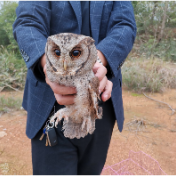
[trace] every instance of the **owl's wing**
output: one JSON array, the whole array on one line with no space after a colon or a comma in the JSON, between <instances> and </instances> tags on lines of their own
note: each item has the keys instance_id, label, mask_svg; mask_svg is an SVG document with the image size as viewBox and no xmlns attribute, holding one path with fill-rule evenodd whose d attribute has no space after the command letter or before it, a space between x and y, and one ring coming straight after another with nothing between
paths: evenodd
<instances>
[{"instance_id":1,"label":"owl's wing","mask_svg":"<svg viewBox=\"0 0 176 176\"><path fill-rule=\"evenodd\" d=\"M94 115L95 113L95 118L97 119L101 119L102 117L102 108L98 106L98 98L100 101L99 91L98 86L99 88L99 81L97 77L95 77L90 80L88 91L89 89L90 100L91 106L93 109Z\"/></svg>"}]
</instances>

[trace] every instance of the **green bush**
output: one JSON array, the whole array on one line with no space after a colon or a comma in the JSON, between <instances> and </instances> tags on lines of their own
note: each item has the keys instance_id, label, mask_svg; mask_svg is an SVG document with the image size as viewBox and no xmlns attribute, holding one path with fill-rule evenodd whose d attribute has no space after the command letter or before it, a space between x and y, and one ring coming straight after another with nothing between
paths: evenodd
<instances>
[{"instance_id":1,"label":"green bush","mask_svg":"<svg viewBox=\"0 0 176 176\"><path fill-rule=\"evenodd\" d=\"M133 1L132 4L133 4L136 23L137 25L137 35L133 52L137 52L137 54L144 56L147 58L153 57L163 58L166 60L172 61L176 61L175 47L176 49L176 29L175 31L176 23L176 2L174 1Z\"/></svg>"},{"instance_id":2,"label":"green bush","mask_svg":"<svg viewBox=\"0 0 176 176\"><path fill-rule=\"evenodd\" d=\"M12 1L4 1L0 2L0 8L1 6L0 13L0 45L2 45L16 52L19 52L17 42L14 40L12 26L16 18L16 13L15 11L18 5L18 2Z\"/></svg>"},{"instance_id":3,"label":"green bush","mask_svg":"<svg viewBox=\"0 0 176 176\"><path fill-rule=\"evenodd\" d=\"M176 46L176 42L175 40L170 38L166 40L163 40L158 43L156 43L156 41L151 35L149 39L149 40L140 44L138 51L137 50L136 48L136 51L134 46L134 52L136 52L137 51L140 55L144 55L147 57L145 58L150 58L152 56L160 58L165 60L170 61L176 62L176 55L175 50Z\"/></svg>"}]
</instances>

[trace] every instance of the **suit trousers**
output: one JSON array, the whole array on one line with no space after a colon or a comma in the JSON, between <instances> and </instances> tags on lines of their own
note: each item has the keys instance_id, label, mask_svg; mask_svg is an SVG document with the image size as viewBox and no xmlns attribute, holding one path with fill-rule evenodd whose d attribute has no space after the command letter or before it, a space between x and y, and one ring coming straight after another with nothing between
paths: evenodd
<instances>
[{"instance_id":1,"label":"suit trousers","mask_svg":"<svg viewBox=\"0 0 176 176\"><path fill-rule=\"evenodd\" d=\"M96 119L96 128L92 135L89 134L83 138L77 139L71 139L64 137L62 129L62 124L58 124L56 131L58 139L58 144L52 147L48 146L45 146L46 139L45 136L41 142L39 139L42 134L42 128L32 140L31 138L32 150L32 154L33 174L36 175L97 175L101 174L101 172L104 166L106 159L112 133L115 122L115 115L111 99L109 100L105 102L100 102L102 103L98 106L102 106L103 110L103 115L102 119ZM59 105L61 109L62 106Z\"/></svg>"}]
</instances>

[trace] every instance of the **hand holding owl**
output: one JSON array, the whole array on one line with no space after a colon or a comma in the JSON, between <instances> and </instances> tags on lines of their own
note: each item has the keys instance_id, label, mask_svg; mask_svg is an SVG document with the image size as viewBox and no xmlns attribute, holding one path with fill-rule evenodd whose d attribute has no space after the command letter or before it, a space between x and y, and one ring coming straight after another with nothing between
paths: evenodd
<instances>
[{"instance_id":1,"label":"hand holding owl","mask_svg":"<svg viewBox=\"0 0 176 176\"><path fill-rule=\"evenodd\" d=\"M44 54L41 59L41 65L45 74L45 79L47 84L50 86L54 93L55 97L57 101L60 105L69 105L74 103L74 94L76 94L76 88L74 87L68 87L57 84L59 83L52 82L49 80L46 74L46 58L45 54ZM111 96L112 86L113 86L111 81L107 80L106 73L107 73L107 69L102 65L96 62L93 68L93 69L95 76L97 76L100 82L100 84L99 89L102 94L102 96L101 97L104 102L108 100ZM98 55L103 64L107 62L102 56L103 54L99 51L98 50Z\"/></svg>"},{"instance_id":2,"label":"hand holding owl","mask_svg":"<svg viewBox=\"0 0 176 176\"><path fill-rule=\"evenodd\" d=\"M112 88L113 85L111 81L108 80L106 76L107 72L107 69L101 64L97 62L96 62L93 68L93 71L96 77L98 77L99 81L100 81L99 86L99 93L102 93L101 98L103 102L107 101L111 96Z\"/></svg>"},{"instance_id":3,"label":"hand holding owl","mask_svg":"<svg viewBox=\"0 0 176 176\"><path fill-rule=\"evenodd\" d=\"M79 139L86 136L88 134L92 134L95 129L95 123L96 119L101 119L103 114L103 110L98 103L98 98L100 101L100 93L102 93L102 100L105 101L111 96L112 87L112 83L108 81L106 76L107 70L102 64L101 60L97 55L97 51L96 47L94 43L94 39L88 36L75 34L71 33L61 33L48 37L45 49L46 61L46 65L44 65L44 70L46 77L46 83L50 86L54 93L55 97L57 101L60 105L65 105L65 107L60 109L50 118L50 122L55 124L56 128L59 122L64 118L62 128L65 137L67 137L71 139L75 138ZM104 57L103 62L106 61ZM76 88L76 91L73 89Z\"/></svg>"}]
</instances>

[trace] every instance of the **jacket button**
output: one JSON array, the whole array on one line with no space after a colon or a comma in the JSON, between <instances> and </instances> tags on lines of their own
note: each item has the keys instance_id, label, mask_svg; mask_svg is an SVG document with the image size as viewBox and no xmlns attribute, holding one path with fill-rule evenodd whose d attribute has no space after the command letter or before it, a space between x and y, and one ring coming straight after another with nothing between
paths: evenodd
<instances>
[{"instance_id":1,"label":"jacket button","mask_svg":"<svg viewBox=\"0 0 176 176\"><path fill-rule=\"evenodd\" d=\"M26 62L30 61L29 60L29 56L26 57Z\"/></svg>"},{"instance_id":2,"label":"jacket button","mask_svg":"<svg viewBox=\"0 0 176 176\"><path fill-rule=\"evenodd\" d=\"M118 70L121 68L124 63L124 61L120 63L117 69Z\"/></svg>"},{"instance_id":3,"label":"jacket button","mask_svg":"<svg viewBox=\"0 0 176 176\"><path fill-rule=\"evenodd\" d=\"M23 57L26 62L29 61L29 56L24 55Z\"/></svg>"}]
</instances>

